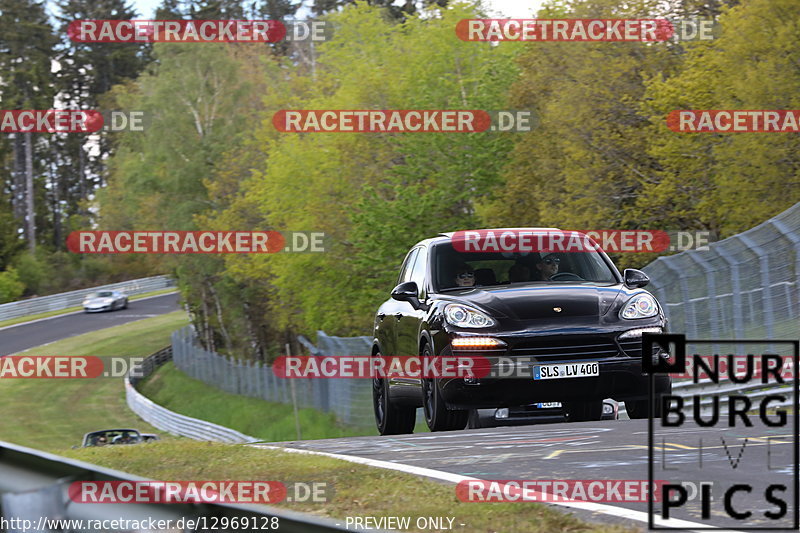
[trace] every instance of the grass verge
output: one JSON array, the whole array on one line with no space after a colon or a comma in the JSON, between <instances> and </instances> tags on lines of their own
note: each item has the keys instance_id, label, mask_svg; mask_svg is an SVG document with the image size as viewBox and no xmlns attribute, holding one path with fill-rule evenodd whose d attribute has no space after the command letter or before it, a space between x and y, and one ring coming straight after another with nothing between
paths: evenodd
<instances>
[{"instance_id":1,"label":"grass verge","mask_svg":"<svg viewBox=\"0 0 800 533\"><path fill-rule=\"evenodd\" d=\"M292 406L228 393L186 375L176 368L173 363L167 363L140 384L139 389L145 396L166 408L184 415L209 421L267 441L288 441L297 439L294 416ZM302 440L377 434L372 424L359 428L338 424L334 415L313 409L298 409Z\"/></svg>"},{"instance_id":2,"label":"grass verge","mask_svg":"<svg viewBox=\"0 0 800 533\"><path fill-rule=\"evenodd\" d=\"M235 446L178 440L138 446L95 448L67 451L66 456L160 480L255 480L325 482L331 487L327 503L280 503L280 507L344 521L346 516L410 516L412 527L419 516L453 517L453 530L461 533L479 533L510 532L547 533L560 532L625 533L640 530L618 526L588 523L554 508L535 503L463 503L456 498L454 485L442 483L399 472L359 465L326 457L297 454L239 445ZM431 531L413 528L408 531Z\"/></svg>"},{"instance_id":3,"label":"grass verge","mask_svg":"<svg viewBox=\"0 0 800 533\"><path fill-rule=\"evenodd\" d=\"M31 447L54 452L61 452L80 442L84 433L98 429L118 427L131 427L150 432L161 433L142 421L127 408L122 377L100 377L92 379L0 379L0 403L3 407L3 415L0 419L0 439ZM187 324L188 320L183 310L81 335L22 352L26 355L75 355L144 357L168 345L171 332Z\"/></svg>"},{"instance_id":4,"label":"grass verge","mask_svg":"<svg viewBox=\"0 0 800 533\"><path fill-rule=\"evenodd\" d=\"M83 309L81 306L66 308L66 309L50 311L32 315L28 315L11 319L0 321L0 328L3 327L19 324L39 319L52 317L79 311ZM145 298L173 292L177 292L175 287L171 287L128 297L130 302L131 301L139 300Z\"/></svg>"}]
</instances>

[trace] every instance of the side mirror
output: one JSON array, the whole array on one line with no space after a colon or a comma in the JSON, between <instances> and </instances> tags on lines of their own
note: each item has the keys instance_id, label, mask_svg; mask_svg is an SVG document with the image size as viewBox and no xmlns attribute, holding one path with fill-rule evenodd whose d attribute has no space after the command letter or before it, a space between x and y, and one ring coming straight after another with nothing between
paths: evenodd
<instances>
[{"instance_id":1,"label":"side mirror","mask_svg":"<svg viewBox=\"0 0 800 533\"><path fill-rule=\"evenodd\" d=\"M420 302L418 298L418 287L415 281L409 281L397 285L391 292L391 298L398 301L404 301L409 302L417 310L420 306Z\"/></svg>"},{"instance_id":2,"label":"side mirror","mask_svg":"<svg viewBox=\"0 0 800 533\"><path fill-rule=\"evenodd\" d=\"M624 280L624 284L629 288L640 288L645 286L649 284L650 278L643 272L639 270L635 269L625 269L623 275Z\"/></svg>"}]
</instances>

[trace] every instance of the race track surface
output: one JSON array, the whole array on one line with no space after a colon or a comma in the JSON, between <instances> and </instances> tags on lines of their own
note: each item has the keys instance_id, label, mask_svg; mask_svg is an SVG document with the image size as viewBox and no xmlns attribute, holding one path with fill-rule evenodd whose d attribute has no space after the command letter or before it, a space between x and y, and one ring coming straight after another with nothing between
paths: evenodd
<instances>
[{"instance_id":1,"label":"race track surface","mask_svg":"<svg viewBox=\"0 0 800 533\"><path fill-rule=\"evenodd\" d=\"M279 446L387 461L488 480L648 480L648 420L619 420L598 422L542 424L530 426L391 436L379 436L278 443ZM750 484L752 493L738 492L730 498L735 511L753 513L746 519L747 527L768 527L791 528L795 510L795 464L792 417L786 427L768 427L752 416L753 427L720 427L702 428L688 421L682 427L662 428L657 422L654 426L654 479L670 483L691 482L699 488L700 482L713 483L709 519L702 519L700 497L697 489L687 484L687 503L674 511L671 517L704 525L736 530L745 525L745 521L732 519L724 511L724 493L734 484ZM765 498L765 489L771 484L785 484L786 491L773 493L787 502L787 517L775 521L767 519L762 513L779 509ZM605 506L640 511L639 520L626 520L627 525L646 528L647 502L604 502ZM601 513L572 510L586 519L618 523L622 521L609 512ZM661 503L655 502L655 511L661 513Z\"/></svg>"},{"instance_id":2,"label":"race track surface","mask_svg":"<svg viewBox=\"0 0 800 533\"><path fill-rule=\"evenodd\" d=\"M107 312L87 314L80 312L7 327L0 329L0 356L9 355L35 347L73 336L171 312L180 309L178 293L172 293L129 302L128 309Z\"/></svg>"}]
</instances>

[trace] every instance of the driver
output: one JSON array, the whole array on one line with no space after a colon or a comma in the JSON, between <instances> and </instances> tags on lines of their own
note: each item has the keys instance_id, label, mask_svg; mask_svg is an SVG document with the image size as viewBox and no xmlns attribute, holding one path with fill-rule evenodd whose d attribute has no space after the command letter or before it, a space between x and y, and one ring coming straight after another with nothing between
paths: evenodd
<instances>
[{"instance_id":1,"label":"driver","mask_svg":"<svg viewBox=\"0 0 800 533\"><path fill-rule=\"evenodd\" d=\"M456 286L461 287L474 287L476 282L475 274L473 269L469 266L465 264L459 267L456 271L455 280Z\"/></svg>"},{"instance_id":2,"label":"driver","mask_svg":"<svg viewBox=\"0 0 800 533\"><path fill-rule=\"evenodd\" d=\"M547 281L559 272L560 258L554 253L545 253L540 253L540 259L535 265L541 281Z\"/></svg>"}]
</instances>

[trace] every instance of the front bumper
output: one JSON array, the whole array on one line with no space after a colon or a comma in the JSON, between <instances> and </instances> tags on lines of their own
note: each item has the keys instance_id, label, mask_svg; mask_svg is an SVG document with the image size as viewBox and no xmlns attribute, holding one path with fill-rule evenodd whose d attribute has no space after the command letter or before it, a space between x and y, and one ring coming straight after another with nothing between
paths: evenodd
<instances>
[{"instance_id":1,"label":"front bumper","mask_svg":"<svg viewBox=\"0 0 800 533\"><path fill-rule=\"evenodd\" d=\"M458 409L475 408L509 407L539 402L561 402L599 400L610 398L620 401L631 399L644 399L648 397L649 377L642 374L641 359L627 359L599 360L600 376L539 380L534 380L531 373L529 378L508 378L496 377L467 380L459 378L440 379L439 384L442 396L450 407ZM529 363L532 366L539 363Z\"/></svg>"},{"instance_id":2,"label":"front bumper","mask_svg":"<svg viewBox=\"0 0 800 533\"><path fill-rule=\"evenodd\" d=\"M105 304L107 305L97 306L84 306L84 311L89 313L93 312L97 312L108 311L112 309L113 305L114 304Z\"/></svg>"}]
</instances>

